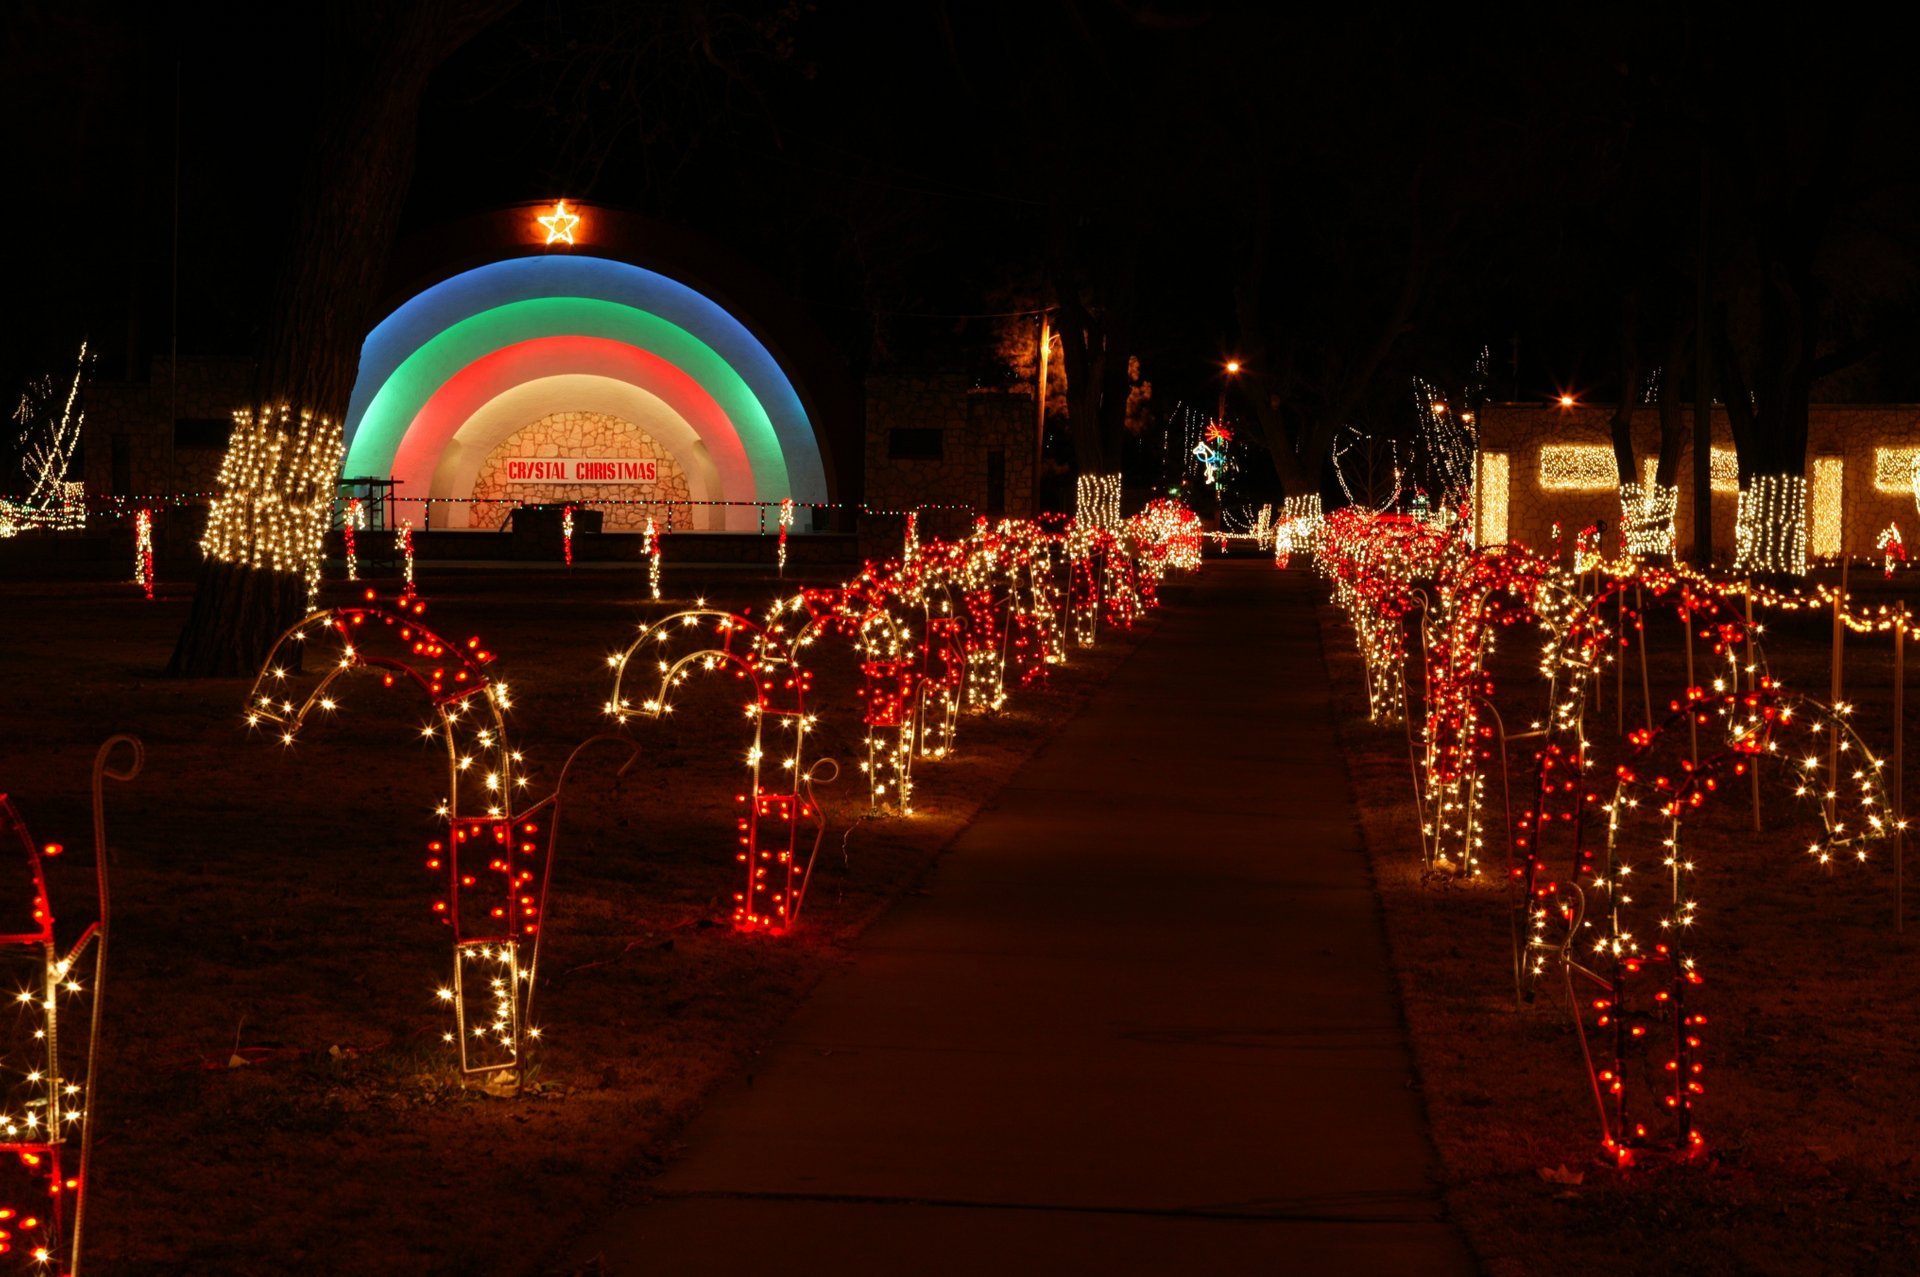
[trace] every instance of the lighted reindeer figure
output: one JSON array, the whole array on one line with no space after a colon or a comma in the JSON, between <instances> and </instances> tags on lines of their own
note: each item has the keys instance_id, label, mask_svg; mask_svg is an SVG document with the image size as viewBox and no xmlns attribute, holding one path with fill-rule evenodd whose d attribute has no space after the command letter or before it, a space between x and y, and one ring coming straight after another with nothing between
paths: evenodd
<instances>
[{"instance_id":1,"label":"lighted reindeer figure","mask_svg":"<svg viewBox=\"0 0 1920 1277\"><path fill-rule=\"evenodd\" d=\"M0 858L6 891L0 902L0 961L6 968L15 1009L0 1059L0 1151L11 1155L0 1174L0 1273L80 1275L86 1200L91 1187L91 1165L110 907L104 810L104 779L131 780L139 774L145 757L139 740L116 734L98 749L91 774L98 917L63 946L58 934L41 858L60 854L60 843L36 844L17 808L0 792ZM109 760L121 744L132 753L129 765L116 769Z\"/></svg>"},{"instance_id":2,"label":"lighted reindeer figure","mask_svg":"<svg viewBox=\"0 0 1920 1277\"><path fill-rule=\"evenodd\" d=\"M282 635L254 683L245 715L249 727L271 729L290 747L308 721L339 709L337 685L350 675L372 673L389 688L403 683L425 694L433 718L421 727L422 737L444 743L449 788L436 813L448 822L446 836L428 842L425 866L443 885L431 908L436 918L452 930L452 975L436 994L453 1012L455 1026L442 1037L457 1047L463 1076L484 1075L517 1091L524 1081L527 1049L542 1033L531 1021L532 1000L557 846L561 797L573 762L598 736L576 748L551 795L524 807L517 802L528 786L523 756L510 745L506 715L512 703L508 685L488 672L495 657L474 638L462 646L446 639L424 625L425 603L409 595L383 607L369 590L364 604L318 610Z\"/></svg>"},{"instance_id":3,"label":"lighted reindeer figure","mask_svg":"<svg viewBox=\"0 0 1920 1277\"><path fill-rule=\"evenodd\" d=\"M750 784L737 798L743 809L736 820L738 861L744 874L741 889L734 894L733 922L737 929L785 932L798 921L825 826L813 787L837 777L838 767L830 758L807 764L807 737L815 722L804 706L811 675L795 662L783 621L776 616L765 628L739 614L701 607L676 613L646 626L627 649L608 658L615 674L613 691L604 711L622 725L637 716L657 719L673 712L673 696L696 672L729 671L749 686L746 712L754 731L746 759ZM812 824L815 838L802 861L800 834L803 821ZM778 769L769 769L769 750L778 756Z\"/></svg>"}]
</instances>

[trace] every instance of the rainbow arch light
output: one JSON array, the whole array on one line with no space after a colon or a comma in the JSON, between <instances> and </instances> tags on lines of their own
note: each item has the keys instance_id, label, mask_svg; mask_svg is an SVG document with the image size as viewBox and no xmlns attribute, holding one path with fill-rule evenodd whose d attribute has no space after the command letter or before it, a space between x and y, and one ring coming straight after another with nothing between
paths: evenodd
<instances>
[{"instance_id":1,"label":"rainbow arch light","mask_svg":"<svg viewBox=\"0 0 1920 1277\"><path fill-rule=\"evenodd\" d=\"M391 475L400 481L399 498L434 497L456 503L434 509L434 526L464 526L474 479L491 450L519 429L553 412L590 411L616 416L655 438L687 473L693 500L744 503L695 513L691 526L719 530L758 531L761 515L749 503L826 503L830 496L819 440L795 386L768 348L733 314L688 285L629 263L574 253L506 259L457 274L409 298L366 337L345 426L347 475Z\"/></svg>"}]
</instances>

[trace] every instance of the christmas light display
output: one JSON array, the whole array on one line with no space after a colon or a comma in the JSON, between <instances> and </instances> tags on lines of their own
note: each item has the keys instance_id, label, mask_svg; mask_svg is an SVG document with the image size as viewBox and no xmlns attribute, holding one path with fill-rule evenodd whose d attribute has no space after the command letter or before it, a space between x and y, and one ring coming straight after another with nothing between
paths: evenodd
<instances>
[{"instance_id":1,"label":"christmas light display","mask_svg":"<svg viewBox=\"0 0 1920 1277\"><path fill-rule=\"evenodd\" d=\"M370 589L360 605L318 610L283 634L254 682L245 713L249 728L271 728L284 746L292 747L306 722L338 710L336 684L351 673L373 671L390 688L404 681L425 694L432 715L419 734L444 743L449 786L435 813L448 824L447 835L429 842L426 867L445 884L431 911L452 933L452 975L437 996L454 1011L455 1027L445 1038L458 1046L461 1073L498 1075L519 1084L527 1045L540 1034L527 1022L549 869L541 861L552 856L551 834L544 847L538 838L543 822L535 819L555 796L521 812L516 805L528 784L522 755L509 743L506 714L512 703L508 686L487 673L495 657L474 638L462 646L445 639L423 625L426 603L411 597L384 608Z\"/></svg>"},{"instance_id":2,"label":"christmas light display","mask_svg":"<svg viewBox=\"0 0 1920 1277\"><path fill-rule=\"evenodd\" d=\"M1191 454L1201 465L1203 472L1203 482L1219 491L1224 489L1226 476L1231 467L1229 448L1232 441L1231 432L1220 422L1212 422L1203 429L1201 440L1191 449Z\"/></svg>"},{"instance_id":3,"label":"christmas light display","mask_svg":"<svg viewBox=\"0 0 1920 1277\"><path fill-rule=\"evenodd\" d=\"M1440 484L1439 505L1448 509L1469 499L1475 480L1474 458L1478 444L1472 407L1481 392L1479 387L1469 386L1464 399L1468 407L1458 412L1452 411L1441 389L1415 376L1413 389L1420 444L1429 462L1429 469Z\"/></svg>"},{"instance_id":4,"label":"christmas light display","mask_svg":"<svg viewBox=\"0 0 1920 1277\"><path fill-rule=\"evenodd\" d=\"M1085 528L1112 531L1121 525L1122 475L1116 474L1083 474L1078 477L1076 485L1076 521Z\"/></svg>"},{"instance_id":5,"label":"christmas light display","mask_svg":"<svg viewBox=\"0 0 1920 1277\"><path fill-rule=\"evenodd\" d=\"M1508 871L1517 903L1515 984L1523 999L1555 972L1576 1019L1606 1151L1623 1165L1653 1155L1690 1155L1704 1143L1693 1109L1704 1092L1702 969L1692 942L1703 909L1696 886L1696 855L1682 843L1688 818L1733 780L1764 769L1791 773L1794 793L1822 812L1823 833L1805 849L1818 863L1867 858L1868 844L1905 827L1889 803L1883 765L1849 724L1850 707L1790 694L1767 674L1754 627L1732 605L1742 595L1792 609L1831 604L1837 624L1882 630L1908 621L1903 611L1853 612L1837 592L1793 594L1641 562L1587 563L1579 574L1515 546L1470 549L1456 536L1437 547L1414 520L1343 510L1329 518L1320 558L1359 638L1377 718L1404 657L1406 621L1422 606L1426 677L1419 800L1428 873L1471 873L1483 853L1488 825L1481 812L1487 768L1496 768L1505 794L1509 747L1527 740L1534 782L1518 811L1507 800ZM1691 678L1697 644L1722 672L1672 698L1657 721L1648 695L1646 722L1624 733L1614 750L1598 749L1588 704L1634 642L1643 646L1653 610L1678 619ZM1546 636L1540 666L1548 691L1547 714L1511 738L1500 724L1484 659L1496 627L1534 621ZM1611 795L1592 780L1609 751L1616 757ZM1651 1103L1639 1085L1653 1077Z\"/></svg>"},{"instance_id":6,"label":"christmas light display","mask_svg":"<svg viewBox=\"0 0 1920 1277\"><path fill-rule=\"evenodd\" d=\"M87 343L83 341L63 399L50 376L41 377L26 388L13 416L20 429L17 442L22 470L29 480L28 493L21 500L0 499L0 539L29 529L72 530L84 526L86 511L83 483L67 479L80 444L84 417L80 396L93 359Z\"/></svg>"},{"instance_id":7,"label":"christmas light display","mask_svg":"<svg viewBox=\"0 0 1920 1277\"><path fill-rule=\"evenodd\" d=\"M411 520L403 520L398 534L403 565L403 599L411 600L415 595L415 561Z\"/></svg>"},{"instance_id":8,"label":"christmas light display","mask_svg":"<svg viewBox=\"0 0 1920 1277\"><path fill-rule=\"evenodd\" d=\"M1613 448L1603 445L1542 445L1539 455L1539 486L1545 491L1589 491L1612 490L1618 485L1618 474Z\"/></svg>"},{"instance_id":9,"label":"christmas light display","mask_svg":"<svg viewBox=\"0 0 1920 1277\"><path fill-rule=\"evenodd\" d=\"M570 572L573 565L573 546L575 523L573 506L569 504L563 507L562 516L563 561Z\"/></svg>"},{"instance_id":10,"label":"christmas light display","mask_svg":"<svg viewBox=\"0 0 1920 1277\"><path fill-rule=\"evenodd\" d=\"M1510 457L1506 452L1484 451L1479 454L1473 505L1477 542L1482 545L1504 544L1508 541L1510 476Z\"/></svg>"},{"instance_id":11,"label":"christmas light display","mask_svg":"<svg viewBox=\"0 0 1920 1277\"><path fill-rule=\"evenodd\" d=\"M575 244L575 231L582 219L580 215L568 210L566 199L558 199L549 214L538 216L535 221L546 231L545 244L550 246L556 243Z\"/></svg>"},{"instance_id":12,"label":"christmas light display","mask_svg":"<svg viewBox=\"0 0 1920 1277\"><path fill-rule=\"evenodd\" d=\"M1746 488L1740 489L1735 530L1736 553L1733 571L1737 574L1774 574L1804 576L1807 570L1807 482L1799 475L1754 475Z\"/></svg>"},{"instance_id":13,"label":"christmas light display","mask_svg":"<svg viewBox=\"0 0 1920 1277\"><path fill-rule=\"evenodd\" d=\"M1808 550L1813 557L1830 561L1839 558L1843 550L1844 459L1836 456L1821 456L1813 459L1810 489L1810 532Z\"/></svg>"},{"instance_id":14,"label":"christmas light display","mask_svg":"<svg viewBox=\"0 0 1920 1277\"><path fill-rule=\"evenodd\" d=\"M1676 519L1679 497L1678 487L1660 484L1651 474L1646 474L1641 481L1620 485L1622 513L1621 530L1623 547L1628 555L1641 560L1663 560L1672 558L1676 541Z\"/></svg>"},{"instance_id":15,"label":"christmas light display","mask_svg":"<svg viewBox=\"0 0 1920 1277\"><path fill-rule=\"evenodd\" d=\"M1876 541L1876 547L1882 555L1884 576L1890 580L1894 574L1896 563L1905 566L1907 555L1897 522L1890 525L1880 533Z\"/></svg>"},{"instance_id":16,"label":"christmas light display","mask_svg":"<svg viewBox=\"0 0 1920 1277\"><path fill-rule=\"evenodd\" d=\"M791 497L782 499L779 509L777 556L777 575L783 577L787 559L787 544L789 529L793 526L795 510L793 501Z\"/></svg>"},{"instance_id":17,"label":"christmas light display","mask_svg":"<svg viewBox=\"0 0 1920 1277\"><path fill-rule=\"evenodd\" d=\"M816 854L827 829L813 792L814 784L832 780L838 769L831 759L807 762L807 735L816 722L804 706L811 675L794 661L785 620L776 614L764 628L744 616L714 609L699 608L674 614L644 627L632 645L608 658L615 672L613 691L604 711L623 726L635 716L657 719L673 712L672 695L696 672L728 671L749 685L746 713L753 730L746 757L749 784L737 796L736 859L744 871L741 889L734 893L733 923L740 930L786 931L799 919ZM811 825L814 838L802 857L801 830Z\"/></svg>"},{"instance_id":18,"label":"christmas light display","mask_svg":"<svg viewBox=\"0 0 1920 1277\"><path fill-rule=\"evenodd\" d=\"M1318 493L1283 498L1279 519L1273 530L1273 551L1277 565L1285 567L1295 553L1313 554L1324 525L1324 516L1321 497Z\"/></svg>"},{"instance_id":19,"label":"christmas light display","mask_svg":"<svg viewBox=\"0 0 1920 1277\"><path fill-rule=\"evenodd\" d=\"M152 537L152 511L143 508L135 514L134 582L142 587L145 596L150 602L154 596L154 557Z\"/></svg>"},{"instance_id":20,"label":"christmas light display","mask_svg":"<svg viewBox=\"0 0 1920 1277\"><path fill-rule=\"evenodd\" d=\"M319 579L325 531L330 519L341 454L340 431L326 419L283 406L276 410L239 411L219 476L219 496L211 503L201 549L210 558L299 577L315 587Z\"/></svg>"},{"instance_id":21,"label":"christmas light display","mask_svg":"<svg viewBox=\"0 0 1920 1277\"><path fill-rule=\"evenodd\" d=\"M450 276L406 300L366 335L345 423L348 474L391 476L406 493L445 504L432 521L435 528L466 526L473 515L470 484L486 454L533 419L506 409L539 403L539 412L606 411L610 395L630 406L614 414L644 422L688 478L701 530L751 532L761 528L759 509L790 497L803 507L831 500L819 431L783 364L746 323L712 298L660 273L604 257L558 250L491 262Z\"/></svg>"},{"instance_id":22,"label":"christmas light display","mask_svg":"<svg viewBox=\"0 0 1920 1277\"><path fill-rule=\"evenodd\" d=\"M662 568L660 539L653 516L649 515L645 525L643 547L648 559L648 572L651 598L657 601L661 598L661 576Z\"/></svg>"},{"instance_id":23,"label":"christmas light display","mask_svg":"<svg viewBox=\"0 0 1920 1277\"><path fill-rule=\"evenodd\" d=\"M1887 495L1907 495L1913 492L1916 463L1920 463L1920 447L1902 446L1882 446L1874 448L1874 490Z\"/></svg>"},{"instance_id":24,"label":"christmas light display","mask_svg":"<svg viewBox=\"0 0 1920 1277\"><path fill-rule=\"evenodd\" d=\"M1709 454L1710 470L1710 491L1729 494L1739 491L1739 469L1737 452L1732 449L1712 447Z\"/></svg>"},{"instance_id":25,"label":"christmas light display","mask_svg":"<svg viewBox=\"0 0 1920 1277\"><path fill-rule=\"evenodd\" d=\"M357 545L357 532L366 526L365 515L361 500L358 496L349 499L342 521L347 579L350 583L358 581Z\"/></svg>"},{"instance_id":26,"label":"christmas light display","mask_svg":"<svg viewBox=\"0 0 1920 1277\"><path fill-rule=\"evenodd\" d=\"M0 1172L0 1267L6 1271L79 1277L86 1204L93 1186L92 1157L110 911L104 809L104 779L131 780L140 773L145 755L137 738L116 734L97 750L91 774L97 915L64 950L56 947L55 920L42 858L63 854L62 843L38 844L6 794L0 791L0 855L11 862L8 922L0 936L0 964L6 968L15 1006L0 1056L0 1144L8 1155ZM109 760L122 744L132 755L126 767L116 767Z\"/></svg>"}]
</instances>

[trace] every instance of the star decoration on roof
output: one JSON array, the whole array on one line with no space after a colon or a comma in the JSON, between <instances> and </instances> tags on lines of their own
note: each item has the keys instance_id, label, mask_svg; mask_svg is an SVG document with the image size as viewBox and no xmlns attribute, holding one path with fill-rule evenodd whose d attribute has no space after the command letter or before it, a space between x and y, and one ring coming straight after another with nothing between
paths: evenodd
<instances>
[{"instance_id":1,"label":"star decoration on roof","mask_svg":"<svg viewBox=\"0 0 1920 1277\"><path fill-rule=\"evenodd\" d=\"M555 203L552 213L535 219L547 230L545 244L565 243L570 245L574 243L574 229L581 219L579 215L569 211L564 197Z\"/></svg>"}]
</instances>

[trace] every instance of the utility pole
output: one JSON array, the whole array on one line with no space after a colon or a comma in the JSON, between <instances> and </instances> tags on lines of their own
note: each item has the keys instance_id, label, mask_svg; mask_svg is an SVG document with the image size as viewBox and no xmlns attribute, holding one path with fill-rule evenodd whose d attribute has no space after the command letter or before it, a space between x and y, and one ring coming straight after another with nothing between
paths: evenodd
<instances>
[{"instance_id":1,"label":"utility pole","mask_svg":"<svg viewBox=\"0 0 1920 1277\"><path fill-rule=\"evenodd\" d=\"M1709 335L1709 284L1708 280L1709 220L1709 148L1703 134L1699 154L1698 227L1696 270L1696 340L1693 436L1694 561L1699 568L1710 568L1713 556L1711 462L1713 386L1711 360L1712 347Z\"/></svg>"},{"instance_id":2,"label":"utility pole","mask_svg":"<svg viewBox=\"0 0 1920 1277\"><path fill-rule=\"evenodd\" d=\"M1032 514L1037 517L1041 508L1041 482L1044 459L1048 390L1048 374L1051 339L1050 312L1042 310L1037 387L1037 409L1036 448L1031 479Z\"/></svg>"}]
</instances>

